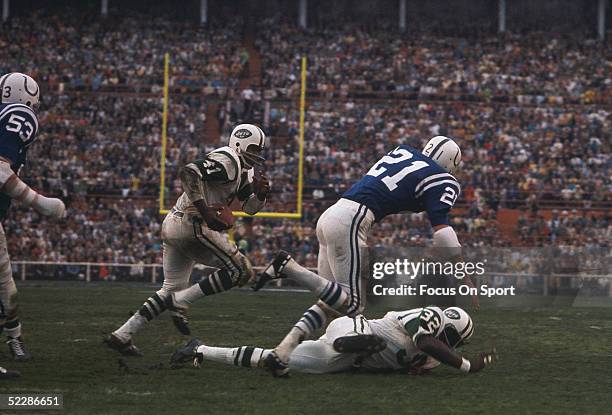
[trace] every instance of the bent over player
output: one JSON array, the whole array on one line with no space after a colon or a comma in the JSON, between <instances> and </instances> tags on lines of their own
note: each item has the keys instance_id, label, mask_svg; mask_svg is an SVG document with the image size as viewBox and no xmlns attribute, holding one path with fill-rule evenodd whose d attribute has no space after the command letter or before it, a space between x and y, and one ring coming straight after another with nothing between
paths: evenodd
<instances>
[{"instance_id":1,"label":"bent over player","mask_svg":"<svg viewBox=\"0 0 612 415\"><path fill-rule=\"evenodd\" d=\"M184 192L164 220L162 226L164 282L161 289L147 299L140 309L106 339L108 345L125 355L141 355L132 340L133 335L170 306L173 312L173 320L177 328L184 334L189 334L186 316L186 307L200 297L216 294L244 284L255 275L250 262L222 232L233 226L233 217L229 206L235 197L239 199L245 212L253 215L264 207L269 189L267 178L263 174L256 177L253 166L263 165L264 160L261 154L265 145L265 135L259 127L249 124L240 124L232 132L227 146L212 151L203 158L188 164L180 171L180 178ZM187 289L195 262L218 268L214 273ZM177 297L183 307L172 307L173 301L170 295L181 290Z\"/></svg>"},{"instance_id":2,"label":"bent over player","mask_svg":"<svg viewBox=\"0 0 612 415\"><path fill-rule=\"evenodd\" d=\"M441 362L467 373L478 372L495 359L495 352L482 353L473 359L468 359L458 354L455 350L465 344L474 332L473 320L462 308L450 307L443 311L437 307L430 306L404 311L390 311L382 319L368 320L361 316L339 318L330 323L325 333L316 341L311 340L302 342L291 354L288 362L291 369L300 372L317 374L347 371L358 368L374 371L392 370L418 374L436 367ZM231 348L213 347L202 344L199 340L193 340L173 354L171 362L175 364L192 359L197 367L205 360L247 367L264 367L266 357L273 352L269 349L247 346Z\"/></svg>"},{"instance_id":3,"label":"bent over player","mask_svg":"<svg viewBox=\"0 0 612 415\"><path fill-rule=\"evenodd\" d=\"M35 141L39 122L35 113L39 102L39 86L30 76L16 72L3 75L0 79L1 102L0 107L0 221L6 217L13 198L26 207L30 206L42 215L58 218L64 217L65 205L60 199L46 197L33 190L18 177L19 170L26 164L28 147ZM27 360L31 356L26 349L21 334L21 325L18 315L17 291L12 272L4 229L0 223L0 301L4 307L5 321L1 325L8 337L7 343L14 360Z\"/></svg>"},{"instance_id":4,"label":"bent over player","mask_svg":"<svg viewBox=\"0 0 612 415\"><path fill-rule=\"evenodd\" d=\"M452 139L442 136L436 136L428 141L423 151L404 145L400 145L377 162L361 180L344 193L341 199L325 211L319 219L316 229L319 244L318 275L301 266L282 250L259 277L253 289L258 289L268 280L287 277L292 278L318 295L321 300L309 309L268 357L269 370L276 376L281 376L288 370L287 363L289 356L298 344L324 325L327 321L340 315L354 316L361 314L365 306L365 278L369 274L362 269L369 265L366 255L367 237L372 225L389 215L407 211L416 212L426 212L433 228L433 247L459 248L460 244L454 231L449 225L448 214L460 193L460 185L451 173L459 166L462 152Z\"/></svg>"}]
</instances>

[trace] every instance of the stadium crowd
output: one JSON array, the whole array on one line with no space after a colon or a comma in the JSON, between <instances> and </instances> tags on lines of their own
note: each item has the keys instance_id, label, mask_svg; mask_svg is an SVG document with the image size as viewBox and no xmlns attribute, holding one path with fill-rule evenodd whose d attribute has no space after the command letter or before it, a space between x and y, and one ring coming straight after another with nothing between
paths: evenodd
<instances>
[{"instance_id":1,"label":"stadium crowd","mask_svg":"<svg viewBox=\"0 0 612 415\"><path fill-rule=\"evenodd\" d=\"M587 209L609 205L612 192L609 173L612 166L610 124L612 82L609 73L610 44L572 36L529 35L464 39L423 34L411 36L378 30L365 31L349 24L341 29L298 29L269 20L260 25L255 44L263 62L262 91L241 94L237 86L251 58L242 43L240 18L220 27L203 28L164 18L88 18L70 15L39 19L35 16L12 19L0 34L0 72L27 71L42 84L41 130L22 177L43 192L61 195L69 202L66 222L49 224L34 213L15 207L6 222L9 251L14 260L160 262L160 218L155 197L159 191L163 54L171 52L173 95L169 107L166 206L181 192L176 169L222 142L220 136L206 137L207 107L215 102L222 134L237 121L264 121L264 129L273 137L266 166L274 188L269 210L294 211L296 186L298 113L291 98L298 94L299 56L309 56L308 79L313 98L309 100L306 124L304 217L301 221L249 219L241 221L234 235L240 247L262 265L278 248L288 249L308 265L316 265L315 218L377 159L399 142L419 147L431 136L443 134L457 138L463 149L463 165L457 176L464 189L452 221L464 246L491 246L564 244L609 246L612 234L609 216L588 216ZM372 246L425 245L431 233L423 215L400 215L374 227ZM497 210L518 207L526 211L516 227L517 240L499 237ZM547 221L537 210L550 205L563 207ZM36 23L36 32L9 30ZM45 53L26 53L34 48Z\"/></svg>"},{"instance_id":2,"label":"stadium crowd","mask_svg":"<svg viewBox=\"0 0 612 415\"><path fill-rule=\"evenodd\" d=\"M3 29L0 33L0 48L2 52L0 63L0 72L5 73L18 68L34 77L44 86L44 93L55 90L129 91L134 92L159 92L163 83L163 60L165 52L171 55L171 73L173 84L179 88L197 88L212 94L236 85L249 60L248 52L241 46L242 20L238 17L218 27L203 28L184 21L152 16L144 20L140 14L116 16L103 19L93 15L64 12L58 15L41 15L33 11L28 17L16 17L3 24ZM35 31L19 30L23 27L36 27ZM41 53L31 53L34 49Z\"/></svg>"},{"instance_id":3,"label":"stadium crowd","mask_svg":"<svg viewBox=\"0 0 612 415\"><path fill-rule=\"evenodd\" d=\"M401 35L391 30L363 30L356 24L304 30L290 24L280 24L272 18L263 24L264 29L256 43L263 59L264 72L263 84L280 95L295 96L299 93L300 56L308 56L308 87L325 97L345 97L351 95L386 98L390 96L402 96L415 99L515 102L521 104L612 103L612 81L608 75L609 67L610 43L586 39L582 36L571 35L551 37L550 33L534 33L527 35L487 35L474 39L434 36L427 33Z\"/></svg>"}]
</instances>

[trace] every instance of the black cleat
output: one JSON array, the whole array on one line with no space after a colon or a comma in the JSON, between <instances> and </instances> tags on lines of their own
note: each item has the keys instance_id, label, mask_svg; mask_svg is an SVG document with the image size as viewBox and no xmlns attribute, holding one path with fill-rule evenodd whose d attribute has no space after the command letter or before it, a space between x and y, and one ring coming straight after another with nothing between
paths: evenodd
<instances>
[{"instance_id":1,"label":"black cleat","mask_svg":"<svg viewBox=\"0 0 612 415\"><path fill-rule=\"evenodd\" d=\"M274 350L269 353L267 357L265 358L263 367L268 371L275 377L280 378L289 378L289 366L287 362L282 361Z\"/></svg>"},{"instance_id":2,"label":"black cleat","mask_svg":"<svg viewBox=\"0 0 612 415\"><path fill-rule=\"evenodd\" d=\"M180 309L182 310L170 311L171 315L172 321L174 325L179 332L184 335L190 335L191 333L188 323L188 319L186 313L186 309Z\"/></svg>"},{"instance_id":3,"label":"black cleat","mask_svg":"<svg viewBox=\"0 0 612 415\"><path fill-rule=\"evenodd\" d=\"M170 359L170 363L172 367L176 367L181 364L192 360L195 366L199 367L202 361L202 357L197 356L197 348L203 344L199 339L193 339L185 345L177 349L172 355Z\"/></svg>"},{"instance_id":4,"label":"black cleat","mask_svg":"<svg viewBox=\"0 0 612 415\"><path fill-rule=\"evenodd\" d=\"M265 268L263 272L257 274L255 281L252 287L253 291L257 291L263 287L267 282L272 280L282 278L286 278L281 274L284 268L291 258L290 254L285 251L280 250L276 255L273 261Z\"/></svg>"},{"instance_id":5,"label":"black cleat","mask_svg":"<svg viewBox=\"0 0 612 415\"><path fill-rule=\"evenodd\" d=\"M125 342L120 339L112 332L108 337L104 339L104 343L109 347L117 351L125 356L143 356L143 354L133 343L131 339L127 342Z\"/></svg>"},{"instance_id":6,"label":"black cleat","mask_svg":"<svg viewBox=\"0 0 612 415\"><path fill-rule=\"evenodd\" d=\"M4 379L17 378L21 376L20 372L15 370L8 370L2 367L0 367L0 379Z\"/></svg>"},{"instance_id":7,"label":"black cleat","mask_svg":"<svg viewBox=\"0 0 612 415\"><path fill-rule=\"evenodd\" d=\"M31 359L31 354L27 350L23 341L21 337L14 338L9 336L7 342L6 342L8 346L12 356L15 361L26 361Z\"/></svg>"},{"instance_id":8,"label":"black cleat","mask_svg":"<svg viewBox=\"0 0 612 415\"><path fill-rule=\"evenodd\" d=\"M384 339L375 335L353 335L351 336L345 336L337 338L334 342L333 345L334 350L339 353L347 353L364 354L369 355L380 352L385 349L387 345Z\"/></svg>"}]
</instances>

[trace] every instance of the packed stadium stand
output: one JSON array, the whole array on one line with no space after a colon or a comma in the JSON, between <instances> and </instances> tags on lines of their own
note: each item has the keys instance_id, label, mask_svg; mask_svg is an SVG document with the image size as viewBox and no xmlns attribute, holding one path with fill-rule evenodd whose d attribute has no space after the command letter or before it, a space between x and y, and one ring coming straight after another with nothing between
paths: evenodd
<instances>
[{"instance_id":1,"label":"packed stadium stand","mask_svg":"<svg viewBox=\"0 0 612 415\"><path fill-rule=\"evenodd\" d=\"M432 136L442 134L456 138L463 149L463 165L457 176L464 187L452 220L464 246L536 246L559 245L609 247L612 236L611 125L612 91L610 38L602 40L569 19L590 20L592 12L568 14L556 26L530 18L520 21L516 10L539 7L522 1L509 14L509 32L496 34L490 8L483 6L470 24L461 26L452 10L434 15L436 3L409 11L409 30L398 32L384 7L373 11L373 19L356 9L344 23L315 9L323 3L311 2L313 25L304 29L295 24L294 12L274 13L257 20L220 13L204 26L181 14L111 7L108 18L89 9L56 7L28 14L18 7L0 32L0 72L24 71L36 78L42 87L41 132L23 176L33 187L69 200L66 223L46 226L35 212L14 208L5 226L12 260L154 263L160 261L160 221L157 196L159 191L163 60L164 53L171 53L171 62L167 160L169 204L181 193L176 169L221 142L232 126L242 121L260 123L271 137L267 168L274 188L269 210L295 209L300 56L308 56L308 84L305 132L304 213L301 220L242 219L234 235L240 247L260 266L280 248L291 251L308 265L316 265L317 244L314 232L317 216L368 169L370 165L400 142L419 147ZM423 215L401 215L376 227L371 245L426 244L431 233ZM276 2L265 2L259 13L265 13ZM36 32L16 30L36 24Z\"/></svg>"}]
</instances>

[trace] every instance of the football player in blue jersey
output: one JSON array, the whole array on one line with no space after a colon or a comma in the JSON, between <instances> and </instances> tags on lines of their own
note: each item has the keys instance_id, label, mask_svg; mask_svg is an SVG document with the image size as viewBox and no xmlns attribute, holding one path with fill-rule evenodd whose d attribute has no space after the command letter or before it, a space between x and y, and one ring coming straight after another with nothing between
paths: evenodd
<instances>
[{"instance_id":1,"label":"football player in blue jersey","mask_svg":"<svg viewBox=\"0 0 612 415\"><path fill-rule=\"evenodd\" d=\"M426 212L433 228L433 246L455 251L453 255L459 255L461 245L453 228L449 226L448 214L460 193L460 185L452 174L460 164L462 154L459 147L450 137L436 136L429 140L422 151L405 145L398 146L373 165L363 178L343 194L342 198L322 214L317 224L316 231L319 244L318 275L299 265L288 253L281 251L270 265L259 275L253 288L257 290L270 280L280 278L292 278L315 293L320 300L306 312L282 341L266 359L267 368L276 376L284 376L288 370L288 358L298 344L324 325L328 321L341 315L355 316L361 314L365 306L365 295L368 261L366 255L367 237L373 223L380 221L388 215L404 212Z\"/></svg>"},{"instance_id":2,"label":"football player in blue jersey","mask_svg":"<svg viewBox=\"0 0 612 415\"><path fill-rule=\"evenodd\" d=\"M39 102L39 86L29 75L14 72L0 76L0 221L5 218L12 200L16 200L26 207L30 206L42 215L58 218L63 217L65 210L64 203L59 199L46 197L33 190L18 177L19 170L26 162L27 150L35 140L38 128L38 121L35 112ZM13 279L6 238L2 225L0 223L0 300L3 304L6 318L3 328L8 337L7 343L14 360L27 360L30 356L24 345L21 335L21 325L18 316L17 290Z\"/></svg>"}]
</instances>

